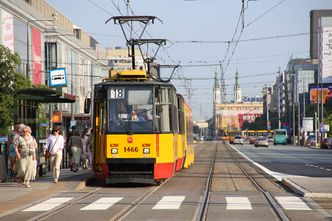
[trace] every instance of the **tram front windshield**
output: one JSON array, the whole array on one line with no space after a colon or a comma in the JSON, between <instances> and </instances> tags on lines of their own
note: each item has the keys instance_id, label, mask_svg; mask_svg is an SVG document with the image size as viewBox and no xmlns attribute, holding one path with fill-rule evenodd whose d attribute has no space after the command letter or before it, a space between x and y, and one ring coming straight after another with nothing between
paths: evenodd
<instances>
[{"instance_id":1,"label":"tram front windshield","mask_svg":"<svg viewBox=\"0 0 332 221\"><path fill-rule=\"evenodd\" d=\"M108 131L111 133L151 133L153 129L153 116L152 111L153 107L152 98L152 88L146 88L118 87L108 88Z\"/></svg>"}]
</instances>

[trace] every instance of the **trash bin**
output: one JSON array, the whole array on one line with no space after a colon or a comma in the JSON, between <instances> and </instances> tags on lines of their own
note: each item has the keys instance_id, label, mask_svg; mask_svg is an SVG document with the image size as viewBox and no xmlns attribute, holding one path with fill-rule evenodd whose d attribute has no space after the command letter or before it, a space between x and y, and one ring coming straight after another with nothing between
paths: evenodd
<instances>
[{"instance_id":1,"label":"trash bin","mask_svg":"<svg viewBox=\"0 0 332 221\"><path fill-rule=\"evenodd\" d=\"M7 139L5 138L1 138L0 141L0 182L4 182L7 181L7 173L8 167L7 162L8 164L7 151Z\"/></svg>"},{"instance_id":2,"label":"trash bin","mask_svg":"<svg viewBox=\"0 0 332 221\"><path fill-rule=\"evenodd\" d=\"M39 142L37 154L37 173L39 177L47 174L48 170L46 159L44 155L43 156L44 151L44 147L46 144L47 139L41 139L43 140L39 140Z\"/></svg>"}]
</instances>

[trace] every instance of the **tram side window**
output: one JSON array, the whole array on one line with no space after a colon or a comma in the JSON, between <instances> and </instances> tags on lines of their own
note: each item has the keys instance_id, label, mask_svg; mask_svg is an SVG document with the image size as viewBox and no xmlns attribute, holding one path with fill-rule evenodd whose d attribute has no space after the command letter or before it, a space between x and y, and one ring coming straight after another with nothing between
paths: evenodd
<instances>
[{"instance_id":1,"label":"tram side window","mask_svg":"<svg viewBox=\"0 0 332 221\"><path fill-rule=\"evenodd\" d=\"M183 101L180 97L178 100L178 112L179 118L178 116L179 120L179 133L184 134L184 108L183 110L184 106Z\"/></svg>"},{"instance_id":2,"label":"tram side window","mask_svg":"<svg viewBox=\"0 0 332 221\"><path fill-rule=\"evenodd\" d=\"M100 111L99 115L101 120L101 124L100 126L102 133L104 133L106 129L106 124L107 126L106 121L107 121L106 114L106 102L104 101L103 100L100 104Z\"/></svg>"},{"instance_id":3,"label":"tram side window","mask_svg":"<svg viewBox=\"0 0 332 221\"><path fill-rule=\"evenodd\" d=\"M171 110L170 112L171 106L171 99L170 92L169 88L161 88L160 91L159 95L157 99L156 112L156 126L157 131L162 132L170 132L171 130L171 126L170 122Z\"/></svg>"},{"instance_id":4,"label":"tram side window","mask_svg":"<svg viewBox=\"0 0 332 221\"><path fill-rule=\"evenodd\" d=\"M178 113L178 104L176 92L175 94L173 91L172 96L173 94L172 111L171 117L172 121L172 130L174 133L178 133L179 131L179 121L178 116L179 118Z\"/></svg>"}]
</instances>

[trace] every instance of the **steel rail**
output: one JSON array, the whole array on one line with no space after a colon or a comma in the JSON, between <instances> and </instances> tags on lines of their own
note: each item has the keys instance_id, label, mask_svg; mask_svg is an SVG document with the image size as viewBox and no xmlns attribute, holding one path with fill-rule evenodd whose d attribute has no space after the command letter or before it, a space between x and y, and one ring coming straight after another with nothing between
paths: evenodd
<instances>
[{"instance_id":1,"label":"steel rail","mask_svg":"<svg viewBox=\"0 0 332 221\"><path fill-rule=\"evenodd\" d=\"M213 175L215 164L217 154L218 144L216 144L215 149L213 161L212 161L207 180L204 191L204 193L198 212L195 219L193 220L200 221L206 220L206 216L208 208L208 204L210 196L210 193Z\"/></svg>"},{"instance_id":2,"label":"steel rail","mask_svg":"<svg viewBox=\"0 0 332 221\"><path fill-rule=\"evenodd\" d=\"M172 177L170 177L160 184L161 185L151 187L134 201L121 211L110 219L110 221L120 221L124 219L126 217L144 201L149 197L155 192L168 182ZM175 176L176 172L174 175Z\"/></svg>"},{"instance_id":3,"label":"steel rail","mask_svg":"<svg viewBox=\"0 0 332 221\"><path fill-rule=\"evenodd\" d=\"M51 210L38 215L27 220L28 221L34 221L45 220L54 215L62 211L70 206L74 205L85 199L90 196L99 192L106 188L102 187L101 187L86 193L62 205ZM146 199L156 191L167 182L167 181L171 178L167 179L158 186L153 186L151 187L146 191L138 197L129 205L117 214L112 218L111 217L110 221L118 221L123 219L124 218Z\"/></svg>"},{"instance_id":4,"label":"steel rail","mask_svg":"<svg viewBox=\"0 0 332 221\"><path fill-rule=\"evenodd\" d=\"M27 220L27 221L31 221L44 220L50 217L51 216L56 214L68 207L75 204L80 201L100 191L105 188L97 188L82 195L70 201L69 202L55 208L46 212L40 214Z\"/></svg>"},{"instance_id":5,"label":"steel rail","mask_svg":"<svg viewBox=\"0 0 332 221\"><path fill-rule=\"evenodd\" d=\"M289 221L289 219L285 213L269 192L265 191L263 187L260 186L252 176L248 174L244 168L240 165L239 161L235 158L234 153L233 151L229 151L234 161L241 170L254 185L259 192L261 192L264 197L267 201L272 211L276 218L280 221ZM227 148L228 150L230 149L228 148Z\"/></svg>"}]
</instances>

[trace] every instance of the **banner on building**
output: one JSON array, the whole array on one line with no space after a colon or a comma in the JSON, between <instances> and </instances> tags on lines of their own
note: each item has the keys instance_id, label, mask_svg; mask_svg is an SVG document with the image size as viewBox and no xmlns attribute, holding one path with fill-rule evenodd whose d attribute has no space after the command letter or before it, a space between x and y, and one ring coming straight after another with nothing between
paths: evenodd
<instances>
[{"instance_id":1,"label":"banner on building","mask_svg":"<svg viewBox=\"0 0 332 221\"><path fill-rule=\"evenodd\" d=\"M1 10L2 32L2 45L9 48L13 53L14 51L14 32L13 19L13 15L5 11L6 10Z\"/></svg>"},{"instance_id":2,"label":"banner on building","mask_svg":"<svg viewBox=\"0 0 332 221\"><path fill-rule=\"evenodd\" d=\"M328 99L331 99L332 95L332 83L324 83L320 85L313 84L309 84L310 100L311 103L315 103L319 102L319 103L323 102L323 104L326 103Z\"/></svg>"},{"instance_id":3,"label":"banner on building","mask_svg":"<svg viewBox=\"0 0 332 221\"><path fill-rule=\"evenodd\" d=\"M41 33L39 29L33 27L32 30L32 84L35 85L42 84L42 62L41 55L42 57L41 50Z\"/></svg>"},{"instance_id":4,"label":"banner on building","mask_svg":"<svg viewBox=\"0 0 332 221\"><path fill-rule=\"evenodd\" d=\"M248 123L252 123L255 122L255 119L262 116L262 114L252 114L248 113L250 114L240 114L238 115L239 125L241 129L243 126L243 124L246 120Z\"/></svg>"},{"instance_id":5,"label":"banner on building","mask_svg":"<svg viewBox=\"0 0 332 221\"><path fill-rule=\"evenodd\" d=\"M323 21L321 17L319 32L319 49L318 47L319 53L319 75L321 76L323 84L324 83L332 83L332 27L323 27L324 19Z\"/></svg>"}]
</instances>

